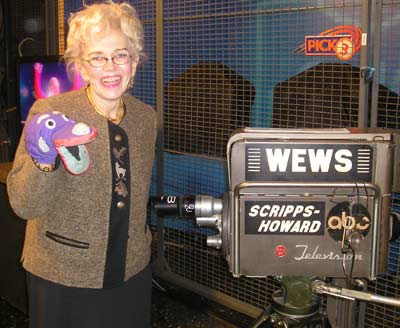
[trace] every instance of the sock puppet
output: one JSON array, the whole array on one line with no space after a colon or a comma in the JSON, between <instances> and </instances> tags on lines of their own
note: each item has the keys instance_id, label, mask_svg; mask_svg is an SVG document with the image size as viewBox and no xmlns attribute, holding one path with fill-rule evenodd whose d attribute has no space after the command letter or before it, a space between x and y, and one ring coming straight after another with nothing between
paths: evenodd
<instances>
[{"instance_id":1,"label":"sock puppet","mask_svg":"<svg viewBox=\"0 0 400 328\"><path fill-rule=\"evenodd\" d=\"M97 131L94 127L90 127L84 123L78 123L61 113L55 111L36 114L32 116L26 124L25 132L26 136L26 147L27 151L34 161L41 164L54 164L58 155L59 155L66 169L73 175L80 175L87 171L90 165L90 159L89 154L85 145L95 139L97 135Z\"/></svg>"}]
</instances>

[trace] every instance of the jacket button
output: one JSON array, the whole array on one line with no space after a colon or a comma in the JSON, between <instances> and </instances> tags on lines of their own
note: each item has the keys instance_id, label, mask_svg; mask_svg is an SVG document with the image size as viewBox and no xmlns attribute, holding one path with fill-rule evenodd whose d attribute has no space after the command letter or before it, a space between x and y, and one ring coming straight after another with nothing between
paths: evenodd
<instances>
[{"instance_id":1,"label":"jacket button","mask_svg":"<svg viewBox=\"0 0 400 328\"><path fill-rule=\"evenodd\" d=\"M122 141L122 136L120 134L116 134L114 138L115 141L118 142Z\"/></svg>"},{"instance_id":2,"label":"jacket button","mask_svg":"<svg viewBox=\"0 0 400 328\"><path fill-rule=\"evenodd\" d=\"M117 203L117 207L121 209L122 208L126 205L125 204L123 201L118 201Z\"/></svg>"}]
</instances>

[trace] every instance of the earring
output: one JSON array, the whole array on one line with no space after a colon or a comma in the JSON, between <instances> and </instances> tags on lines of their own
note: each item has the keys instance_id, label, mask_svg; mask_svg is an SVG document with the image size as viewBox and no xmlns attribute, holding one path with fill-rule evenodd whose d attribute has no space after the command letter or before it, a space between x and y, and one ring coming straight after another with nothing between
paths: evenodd
<instances>
[{"instance_id":1,"label":"earring","mask_svg":"<svg viewBox=\"0 0 400 328\"><path fill-rule=\"evenodd\" d=\"M134 77L131 77L129 82L128 85L128 89L129 89L133 88L134 84Z\"/></svg>"}]
</instances>

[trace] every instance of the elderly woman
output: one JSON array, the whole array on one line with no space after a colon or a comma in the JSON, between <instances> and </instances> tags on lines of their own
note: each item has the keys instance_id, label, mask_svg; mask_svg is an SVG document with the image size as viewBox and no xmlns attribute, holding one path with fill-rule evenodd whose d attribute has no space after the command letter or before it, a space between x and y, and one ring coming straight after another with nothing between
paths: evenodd
<instances>
[{"instance_id":1,"label":"elderly woman","mask_svg":"<svg viewBox=\"0 0 400 328\"><path fill-rule=\"evenodd\" d=\"M152 108L125 92L132 86L135 73L143 52L143 29L133 8L127 3L118 4L110 2L88 6L70 18L65 59L69 69L77 69L86 82L86 88L36 101L31 110L7 183L10 202L17 215L27 220L26 234L22 262L27 272L30 324L30 328L150 327L151 287L151 272L149 267L151 234L146 225L146 208L154 156L156 132L156 116ZM68 137L62 128L67 124L73 126ZM86 143L83 149L79 143Z\"/></svg>"}]
</instances>

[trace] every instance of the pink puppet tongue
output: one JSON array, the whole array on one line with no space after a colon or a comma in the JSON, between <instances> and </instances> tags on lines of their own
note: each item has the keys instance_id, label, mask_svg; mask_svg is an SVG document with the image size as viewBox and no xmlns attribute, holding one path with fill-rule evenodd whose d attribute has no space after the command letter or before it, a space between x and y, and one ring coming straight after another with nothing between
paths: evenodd
<instances>
[{"instance_id":1,"label":"pink puppet tongue","mask_svg":"<svg viewBox=\"0 0 400 328\"><path fill-rule=\"evenodd\" d=\"M84 131L80 131L80 134L72 134L70 129L62 129L56 132L53 137L55 147L61 146L64 147L68 147L82 145L90 142L94 140L97 136L97 129L88 127ZM75 127L72 131L74 132Z\"/></svg>"}]
</instances>

